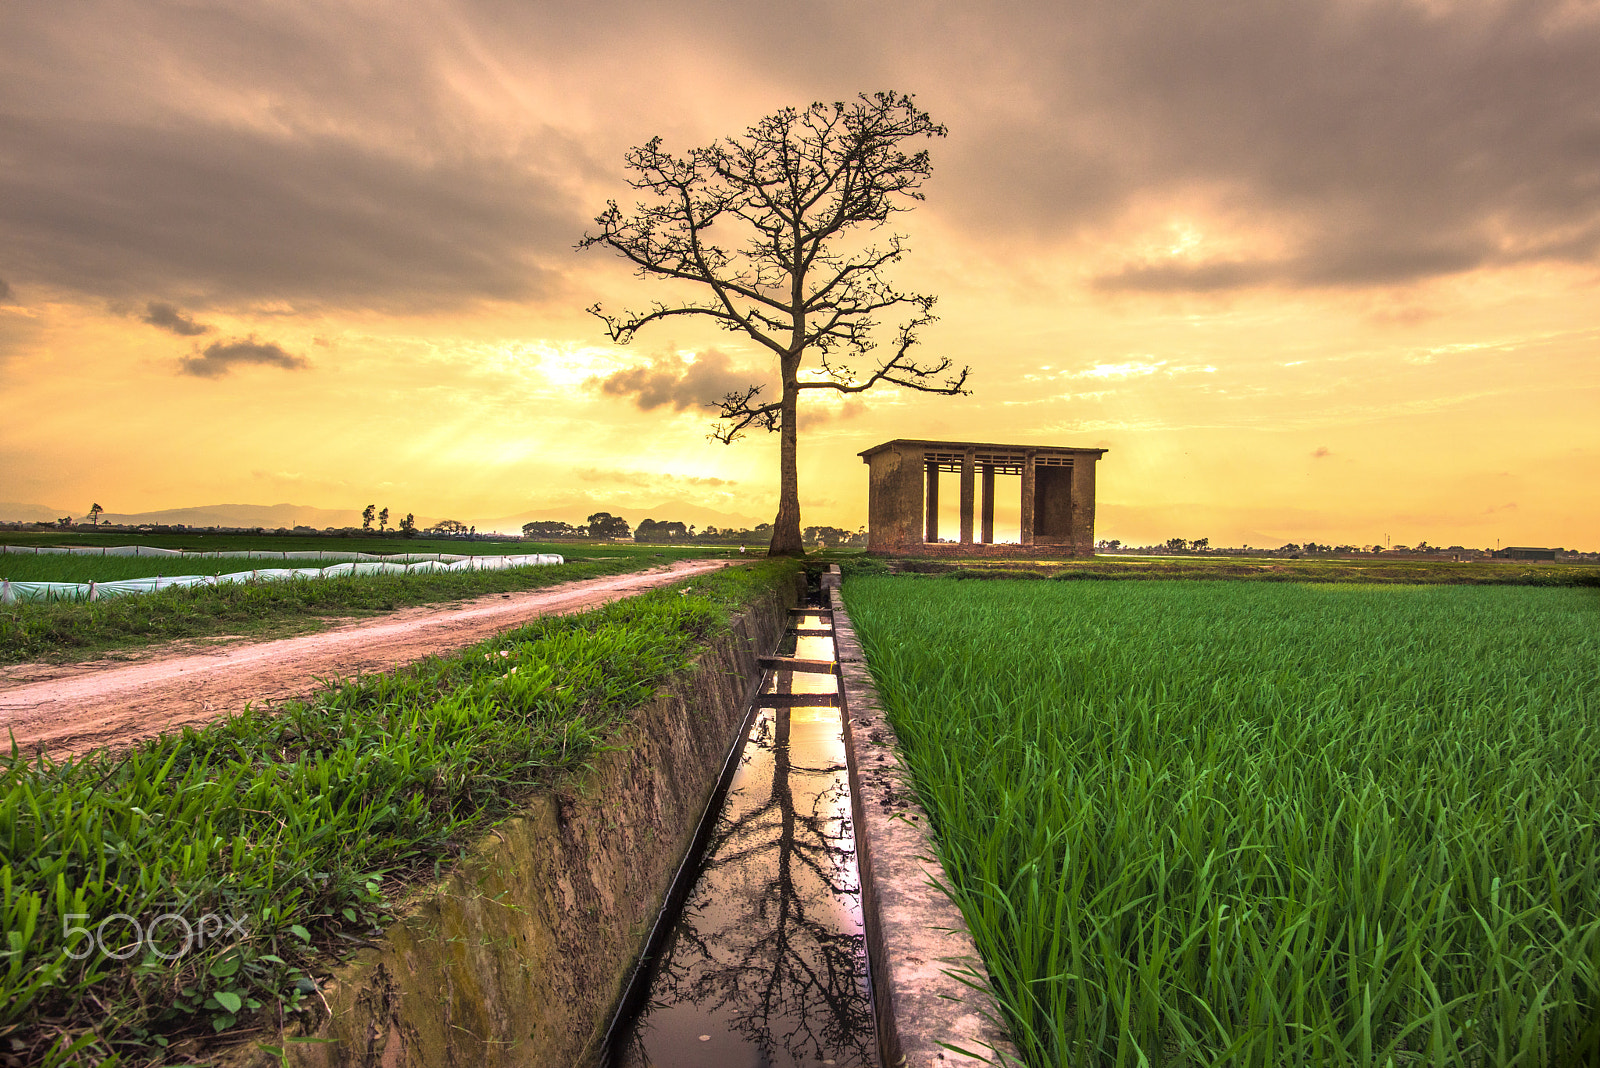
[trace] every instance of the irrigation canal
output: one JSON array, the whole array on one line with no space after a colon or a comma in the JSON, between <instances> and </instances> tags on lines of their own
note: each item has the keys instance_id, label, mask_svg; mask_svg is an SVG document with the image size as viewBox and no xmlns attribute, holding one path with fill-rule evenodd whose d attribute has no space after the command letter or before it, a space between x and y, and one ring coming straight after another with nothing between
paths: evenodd
<instances>
[{"instance_id":1,"label":"irrigation canal","mask_svg":"<svg viewBox=\"0 0 1600 1068\"><path fill-rule=\"evenodd\" d=\"M878 1065L857 866L831 611L813 607L791 611L789 630L773 657L763 658L764 676L697 836L611 1029L605 1061L612 1068L781 1068L787 1066L862 1068Z\"/></svg>"}]
</instances>

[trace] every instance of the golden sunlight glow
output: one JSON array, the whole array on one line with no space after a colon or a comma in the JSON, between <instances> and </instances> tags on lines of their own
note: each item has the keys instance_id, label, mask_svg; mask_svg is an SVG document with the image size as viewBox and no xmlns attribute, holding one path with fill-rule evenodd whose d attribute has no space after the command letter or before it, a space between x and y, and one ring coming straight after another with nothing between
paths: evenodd
<instances>
[{"instance_id":1,"label":"golden sunlight glow","mask_svg":"<svg viewBox=\"0 0 1600 1068\"><path fill-rule=\"evenodd\" d=\"M727 447L706 438L722 393L775 379L770 357L746 339L668 319L618 348L586 307L639 307L688 295L575 245L608 197L630 204L622 153L660 133L675 151L735 132L776 108L894 85L948 125L922 205L893 221L911 250L891 271L898 285L940 296L922 351L973 368L970 397L936 398L895 387L801 400L802 522L855 528L866 521L864 448L892 438L946 438L1102 447L1097 536L1135 543L1207 536L1214 545L1295 541L1598 546L1600 465L1600 203L1593 195L1592 116L1575 102L1600 98L1600 21L1567 4L1484 31L1497 4L1391 10L1338 0L1326 24L1269 3L1225 11L1174 1L1144 20L1115 4L1007 9L944 23L909 5L822 21L792 63L773 64L763 48L782 20L759 6L679 18L636 4L624 15L535 6L494 17L446 1L434 14L339 4L305 14L223 11L207 22L152 4L120 27L103 12L14 9L0 23L12 43L0 82L16 144L0 195L0 513L0 519L82 514L93 500L120 514L229 502L357 511L367 503L511 531L530 518L581 519L591 511L715 525L765 523L776 509L776 443L761 433Z\"/></svg>"}]
</instances>

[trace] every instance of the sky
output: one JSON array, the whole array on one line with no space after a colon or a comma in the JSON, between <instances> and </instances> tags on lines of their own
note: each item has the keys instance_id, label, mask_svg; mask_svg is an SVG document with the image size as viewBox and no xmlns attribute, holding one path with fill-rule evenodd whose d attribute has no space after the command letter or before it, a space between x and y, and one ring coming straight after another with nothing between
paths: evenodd
<instances>
[{"instance_id":1,"label":"sky","mask_svg":"<svg viewBox=\"0 0 1600 1068\"><path fill-rule=\"evenodd\" d=\"M1205 537L1215 545L1317 543L1600 546L1600 11L1594 0L1215 0L1077 0L1065 4L361 1L0 4L0 501L126 513L226 502L358 509L365 504L488 525L593 513L725 525L770 521L776 509L777 436L709 442L709 401L773 372L751 342L669 321L617 347L586 307L632 308L694 295L672 283L636 279L616 255L575 248L609 198L632 204L623 154L657 135L675 153L735 135L777 109L895 89L944 124L922 204L894 219L911 252L891 270L896 284L940 298L921 353L972 367L966 398L884 389L801 409L800 488L804 524L866 523L865 448L896 437L1100 447L1097 536L1135 543Z\"/></svg>"}]
</instances>

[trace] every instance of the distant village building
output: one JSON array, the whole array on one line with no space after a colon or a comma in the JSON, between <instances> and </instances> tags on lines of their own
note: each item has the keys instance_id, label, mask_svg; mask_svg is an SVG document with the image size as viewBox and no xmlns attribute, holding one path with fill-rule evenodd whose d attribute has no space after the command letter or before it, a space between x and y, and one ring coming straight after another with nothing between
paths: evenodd
<instances>
[{"instance_id":1,"label":"distant village building","mask_svg":"<svg viewBox=\"0 0 1600 1068\"><path fill-rule=\"evenodd\" d=\"M1494 558L1523 561L1545 561L1554 562L1561 549L1557 548L1527 547L1507 547L1494 553Z\"/></svg>"},{"instance_id":2,"label":"distant village building","mask_svg":"<svg viewBox=\"0 0 1600 1068\"><path fill-rule=\"evenodd\" d=\"M1094 553L1095 465L1106 449L922 440L896 439L859 453L869 468L868 551L892 555L969 555L992 556L1041 553L1090 556ZM997 476L1019 476L1020 544L997 544L993 538ZM939 541L939 472L960 474L959 540L953 543Z\"/></svg>"}]
</instances>

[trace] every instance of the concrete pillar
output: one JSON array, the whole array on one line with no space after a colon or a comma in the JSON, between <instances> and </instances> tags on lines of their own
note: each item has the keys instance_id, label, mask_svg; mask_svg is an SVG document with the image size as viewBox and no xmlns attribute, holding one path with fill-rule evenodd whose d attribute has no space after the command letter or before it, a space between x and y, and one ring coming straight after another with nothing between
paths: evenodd
<instances>
[{"instance_id":1,"label":"concrete pillar","mask_svg":"<svg viewBox=\"0 0 1600 1068\"><path fill-rule=\"evenodd\" d=\"M967 449L964 455L960 479L960 544L965 545L973 544L975 481L975 450Z\"/></svg>"},{"instance_id":2,"label":"concrete pillar","mask_svg":"<svg viewBox=\"0 0 1600 1068\"><path fill-rule=\"evenodd\" d=\"M1021 474L1020 519L1020 543L1026 546L1034 544L1035 499L1036 495L1035 478L1035 452L1028 449L1023 460Z\"/></svg>"},{"instance_id":3,"label":"concrete pillar","mask_svg":"<svg viewBox=\"0 0 1600 1068\"><path fill-rule=\"evenodd\" d=\"M981 538L983 544L992 544L994 540L995 476L994 464L985 464L982 468L983 474L982 485Z\"/></svg>"},{"instance_id":4,"label":"concrete pillar","mask_svg":"<svg viewBox=\"0 0 1600 1068\"><path fill-rule=\"evenodd\" d=\"M925 504L926 514L925 541L931 543L938 541L939 470L937 462L927 461L926 466L926 481Z\"/></svg>"},{"instance_id":5,"label":"concrete pillar","mask_svg":"<svg viewBox=\"0 0 1600 1068\"><path fill-rule=\"evenodd\" d=\"M1072 471L1071 492L1071 536L1072 550L1075 555L1092 556L1094 551L1095 499L1095 477L1098 454L1075 454Z\"/></svg>"}]
</instances>

